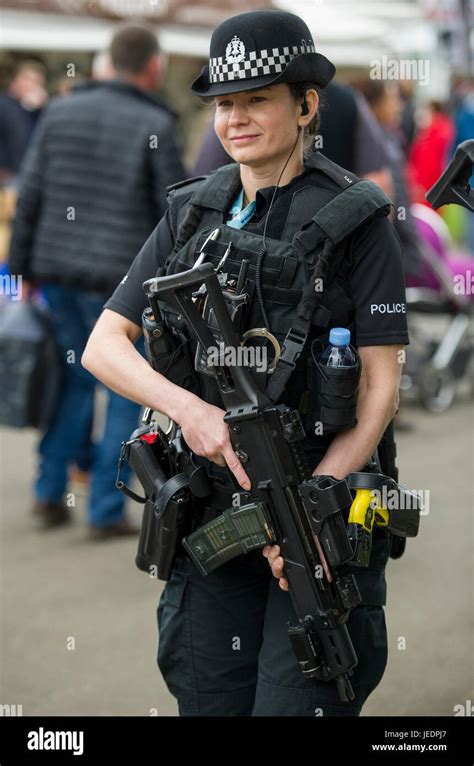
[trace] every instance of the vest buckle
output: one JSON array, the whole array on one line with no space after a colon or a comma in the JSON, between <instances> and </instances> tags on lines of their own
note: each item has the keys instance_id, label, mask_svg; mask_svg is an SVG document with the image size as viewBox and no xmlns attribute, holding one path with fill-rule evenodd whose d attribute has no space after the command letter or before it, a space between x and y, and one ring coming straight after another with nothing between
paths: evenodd
<instances>
[{"instance_id":1,"label":"vest buckle","mask_svg":"<svg viewBox=\"0 0 474 766\"><path fill-rule=\"evenodd\" d=\"M302 351L306 341L307 335L306 333L303 335L297 332L291 327L283 343L282 352L279 362L285 364L294 369L297 361Z\"/></svg>"}]
</instances>

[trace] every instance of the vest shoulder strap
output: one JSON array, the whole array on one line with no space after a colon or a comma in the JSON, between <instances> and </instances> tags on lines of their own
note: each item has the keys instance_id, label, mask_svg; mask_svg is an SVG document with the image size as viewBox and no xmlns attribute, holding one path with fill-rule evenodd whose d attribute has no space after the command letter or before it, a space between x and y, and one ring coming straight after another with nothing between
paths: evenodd
<instances>
[{"instance_id":1,"label":"vest shoulder strap","mask_svg":"<svg viewBox=\"0 0 474 766\"><path fill-rule=\"evenodd\" d=\"M240 185L240 177L239 166L235 163L220 167L207 176L200 176L182 181L167 187L167 198L170 208L170 213L176 239L182 244L181 227L191 209L191 213L196 229L205 210L208 214L214 211L214 218L218 224L221 220L224 212L230 204ZM193 232L186 225L186 236L192 236Z\"/></svg>"},{"instance_id":2,"label":"vest shoulder strap","mask_svg":"<svg viewBox=\"0 0 474 766\"><path fill-rule=\"evenodd\" d=\"M307 166L323 173L327 176L338 186L343 189L354 184L360 180L357 175L340 166L322 154L318 151L313 151L305 162Z\"/></svg>"},{"instance_id":3,"label":"vest shoulder strap","mask_svg":"<svg viewBox=\"0 0 474 766\"><path fill-rule=\"evenodd\" d=\"M194 192L205 180L208 176L199 176L186 179L166 187L166 196L169 208L169 215L172 232L175 242L179 238L179 234L187 209L186 201L191 197Z\"/></svg>"},{"instance_id":4,"label":"vest shoulder strap","mask_svg":"<svg viewBox=\"0 0 474 766\"><path fill-rule=\"evenodd\" d=\"M182 196L188 194L194 191L198 182L201 182L208 177L204 175L196 176L197 177L188 178L167 186L166 189L166 196L169 203L177 196L175 195Z\"/></svg>"},{"instance_id":5,"label":"vest shoulder strap","mask_svg":"<svg viewBox=\"0 0 474 766\"><path fill-rule=\"evenodd\" d=\"M236 163L232 163L220 167L211 173L206 180L197 187L190 201L193 205L198 205L202 207L215 210L223 213L231 202L241 184L240 175L240 166Z\"/></svg>"},{"instance_id":6,"label":"vest shoulder strap","mask_svg":"<svg viewBox=\"0 0 474 766\"><path fill-rule=\"evenodd\" d=\"M388 214L392 204L390 200L376 184L367 180L360 180L349 186L322 207L312 217L310 226L306 225L296 233L293 239L294 246L303 251L308 252L314 248L315 241L322 238L329 239L336 245L340 243L360 226L375 216Z\"/></svg>"},{"instance_id":7,"label":"vest shoulder strap","mask_svg":"<svg viewBox=\"0 0 474 766\"><path fill-rule=\"evenodd\" d=\"M199 176L181 181L167 187L167 198L169 203L180 203L185 196L189 197L189 203L222 212L226 209L240 183L240 176L239 167L235 162L218 168L206 176Z\"/></svg>"}]
</instances>

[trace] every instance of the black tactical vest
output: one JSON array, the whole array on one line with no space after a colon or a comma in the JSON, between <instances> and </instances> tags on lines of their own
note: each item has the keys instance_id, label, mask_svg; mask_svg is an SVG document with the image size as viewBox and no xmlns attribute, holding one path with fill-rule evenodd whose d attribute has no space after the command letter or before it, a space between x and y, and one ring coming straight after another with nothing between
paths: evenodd
<instances>
[{"instance_id":1,"label":"black tactical vest","mask_svg":"<svg viewBox=\"0 0 474 766\"><path fill-rule=\"evenodd\" d=\"M282 400L289 406L302 410L305 392L312 387L308 375L308 349L311 341L318 337L325 344L331 327L348 327L354 343L354 308L350 293L348 276L351 264L347 254L348 237L362 224L376 216L388 214L391 202L376 185L369 181L361 181L316 151L304 164L310 172L325 174L331 181L332 190L308 184L300 187L292 194L281 239L265 238L266 251L262 260L261 279L263 299L271 332L282 346L291 328L308 326L308 339L285 385ZM242 258L249 260L248 289L251 301L242 331L264 327L263 319L255 293L255 277L257 261L263 245L263 235L225 225L230 206L241 185L238 163L220 168L207 177L181 182L168 188L170 219L176 230L175 247L160 274L172 274L192 268L202 246L213 230L219 228L219 238L206 244L206 260L217 266L228 246L232 244L224 269L230 278L237 278ZM223 406L214 379L200 374L201 396L210 403ZM321 292L311 288L323 251L328 262ZM169 307L162 305L163 313L170 319Z\"/></svg>"}]
</instances>

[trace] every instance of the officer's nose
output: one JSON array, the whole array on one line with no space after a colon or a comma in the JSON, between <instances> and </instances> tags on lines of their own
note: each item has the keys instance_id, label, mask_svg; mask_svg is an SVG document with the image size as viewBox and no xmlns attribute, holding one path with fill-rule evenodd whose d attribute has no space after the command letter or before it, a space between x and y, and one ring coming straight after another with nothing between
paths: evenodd
<instances>
[{"instance_id":1,"label":"officer's nose","mask_svg":"<svg viewBox=\"0 0 474 766\"><path fill-rule=\"evenodd\" d=\"M231 110L228 123L230 127L234 127L238 125L249 123L249 119L247 111L246 106L242 104L234 103Z\"/></svg>"}]
</instances>

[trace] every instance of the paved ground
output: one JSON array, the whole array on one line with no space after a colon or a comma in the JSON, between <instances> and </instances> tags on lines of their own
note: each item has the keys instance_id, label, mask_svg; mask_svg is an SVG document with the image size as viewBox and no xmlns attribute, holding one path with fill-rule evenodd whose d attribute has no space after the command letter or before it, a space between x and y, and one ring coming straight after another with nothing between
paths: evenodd
<instances>
[{"instance_id":1,"label":"paved ground","mask_svg":"<svg viewBox=\"0 0 474 766\"><path fill-rule=\"evenodd\" d=\"M2 457L1 522L1 607L0 704L23 705L23 715L149 715L154 708L159 715L176 715L176 704L167 691L156 667L156 605L162 586L134 568L135 539L96 544L85 542L84 498L77 497L74 526L47 533L36 531L29 513L31 481L34 467L35 433L3 430L1 434ZM404 414L413 418L415 431L398 435L399 463L403 483L414 489L430 489L430 514L423 519L419 539L410 542L404 559L389 563L389 601L386 612L390 638L389 664L384 680L365 706L364 715L453 715L453 706L474 699L472 658L473 648L473 524L473 402L458 400L449 412L435 417L411 406ZM399 649L401 636L406 640L406 649Z\"/></svg>"}]
</instances>

